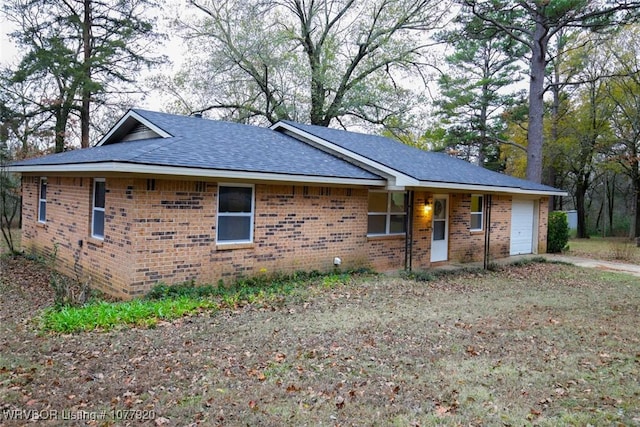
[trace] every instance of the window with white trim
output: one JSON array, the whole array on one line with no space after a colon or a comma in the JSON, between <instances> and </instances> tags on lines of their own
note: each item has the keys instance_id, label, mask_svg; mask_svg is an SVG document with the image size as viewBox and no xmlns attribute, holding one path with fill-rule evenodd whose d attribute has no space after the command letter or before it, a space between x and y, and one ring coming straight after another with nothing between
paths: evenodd
<instances>
[{"instance_id":1,"label":"window with white trim","mask_svg":"<svg viewBox=\"0 0 640 427\"><path fill-rule=\"evenodd\" d=\"M221 184L218 188L217 242L225 244L236 243L249 243L253 242L254 205L254 185L233 185Z\"/></svg>"},{"instance_id":2,"label":"window with white trim","mask_svg":"<svg viewBox=\"0 0 640 427\"><path fill-rule=\"evenodd\" d=\"M105 222L105 210L106 188L105 178L95 178L93 183L92 206L91 235L94 238L102 240L104 239Z\"/></svg>"},{"instance_id":3,"label":"window with white trim","mask_svg":"<svg viewBox=\"0 0 640 427\"><path fill-rule=\"evenodd\" d=\"M483 195L471 195L471 209L470 207L471 215L471 224L470 231L483 231Z\"/></svg>"},{"instance_id":4,"label":"window with white trim","mask_svg":"<svg viewBox=\"0 0 640 427\"><path fill-rule=\"evenodd\" d=\"M381 235L389 235L404 234L406 231L406 207L407 201L405 192L377 191L370 191L368 202L368 235L372 236Z\"/></svg>"},{"instance_id":5,"label":"window with white trim","mask_svg":"<svg viewBox=\"0 0 640 427\"><path fill-rule=\"evenodd\" d=\"M38 222L43 223L47 222L46 221L47 195L47 177L41 177L39 181L39 191L38 200L39 198L38 207Z\"/></svg>"}]
</instances>

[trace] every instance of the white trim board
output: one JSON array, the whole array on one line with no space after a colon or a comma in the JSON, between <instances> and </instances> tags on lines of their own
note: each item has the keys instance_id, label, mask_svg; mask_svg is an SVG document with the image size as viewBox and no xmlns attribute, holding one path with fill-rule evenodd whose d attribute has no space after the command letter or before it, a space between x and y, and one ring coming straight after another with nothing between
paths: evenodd
<instances>
[{"instance_id":1,"label":"white trim board","mask_svg":"<svg viewBox=\"0 0 640 427\"><path fill-rule=\"evenodd\" d=\"M20 173L24 172L37 174L48 173L79 173L84 172L96 174L109 173L120 173L145 174L171 176L185 176L199 178L235 179L251 181L266 181L306 183L320 185L334 184L339 185L348 185L382 187L386 185L386 180L348 178L283 174L275 173L196 168L149 165L118 162L104 162L100 163L65 164L59 165L13 166L6 168L11 172Z\"/></svg>"}]
</instances>

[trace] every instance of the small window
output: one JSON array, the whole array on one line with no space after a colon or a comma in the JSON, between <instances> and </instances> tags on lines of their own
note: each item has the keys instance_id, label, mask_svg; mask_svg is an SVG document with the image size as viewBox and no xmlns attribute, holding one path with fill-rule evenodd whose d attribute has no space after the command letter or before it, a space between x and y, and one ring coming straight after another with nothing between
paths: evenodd
<instances>
[{"instance_id":1,"label":"small window","mask_svg":"<svg viewBox=\"0 0 640 427\"><path fill-rule=\"evenodd\" d=\"M483 195L471 195L471 224L470 231L479 231L483 230Z\"/></svg>"},{"instance_id":2,"label":"small window","mask_svg":"<svg viewBox=\"0 0 640 427\"><path fill-rule=\"evenodd\" d=\"M41 223L46 223L47 195L47 178L45 177L40 178L39 192L38 215L38 221Z\"/></svg>"},{"instance_id":3,"label":"small window","mask_svg":"<svg viewBox=\"0 0 640 427\"><path fill-rule=\"evenodd\" d=\"M92 228L91 232L91 236L98 239L104 239L105 219L105 209L106 189L105 180L101 178L96 178L94 181L92 203L92 220L91 224Z\"/></svg>"},{"instance_id":4,"label":"small window","mask_svg":"<svg viewBox=\"0 0 640 427\"><path fill-rule=\"evenodd\" d=\"M240 186L220 185L218 190L217 243L249 243L253 241L254 203L253 186Z\"/></svg>"},{"instance_id":5,"label":"small window","mask_svg":"<svg viewBox=\"0 0 640 427\"><path fill-rule=\"evenodd\" d=\"M368 213L368 235L384 235L403 234L406 230L406 192L394 192L372 191L369 192Z\"/></svg>"}]
</instances>

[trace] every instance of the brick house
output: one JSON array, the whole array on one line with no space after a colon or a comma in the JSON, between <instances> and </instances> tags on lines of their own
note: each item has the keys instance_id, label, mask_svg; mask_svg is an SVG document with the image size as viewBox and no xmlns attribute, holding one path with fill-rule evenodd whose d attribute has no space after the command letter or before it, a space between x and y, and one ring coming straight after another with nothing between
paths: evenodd
<instances>
[{"instance_id":1,"label":"brick house","mask_svg":"<svg viewBox=\"0 0 640 427\"><path fill-rule=\"evenodd\" d=\"M123 299L142 295L158 282L176 283L188 280L209 284L267 272L291 272L301 270L331 270L339 257L340 268L369 267L379 271L427 268L445 263L478 261L546 251L548 196L566 194L557 189L486 170L446 155L423 151L386 138L284 121L266 128L135 109L123 116L95 147L12 163L11 170L22 174L23 210L22 246L26 251L49 256L56 244L59 268L66 273L90 276L95 287Z\"/></svg>"}]
</instances>

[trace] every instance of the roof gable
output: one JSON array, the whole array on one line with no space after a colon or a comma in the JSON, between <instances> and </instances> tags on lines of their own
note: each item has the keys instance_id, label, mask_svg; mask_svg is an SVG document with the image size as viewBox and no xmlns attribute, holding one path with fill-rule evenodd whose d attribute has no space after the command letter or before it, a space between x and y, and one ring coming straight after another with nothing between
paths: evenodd
<instances>
[{"instance_id":1,"label":"roof gable","mask_svg":"<svg viewBox=\"0 0 640 427\"><path fill-rule=\"evenodd\" d=\"M108 145L125 141L129 141L158 138L167 138L173 135L139 113L144 110L129 110L98 142L96 146Z\"/></svg>"}]
</instances>

